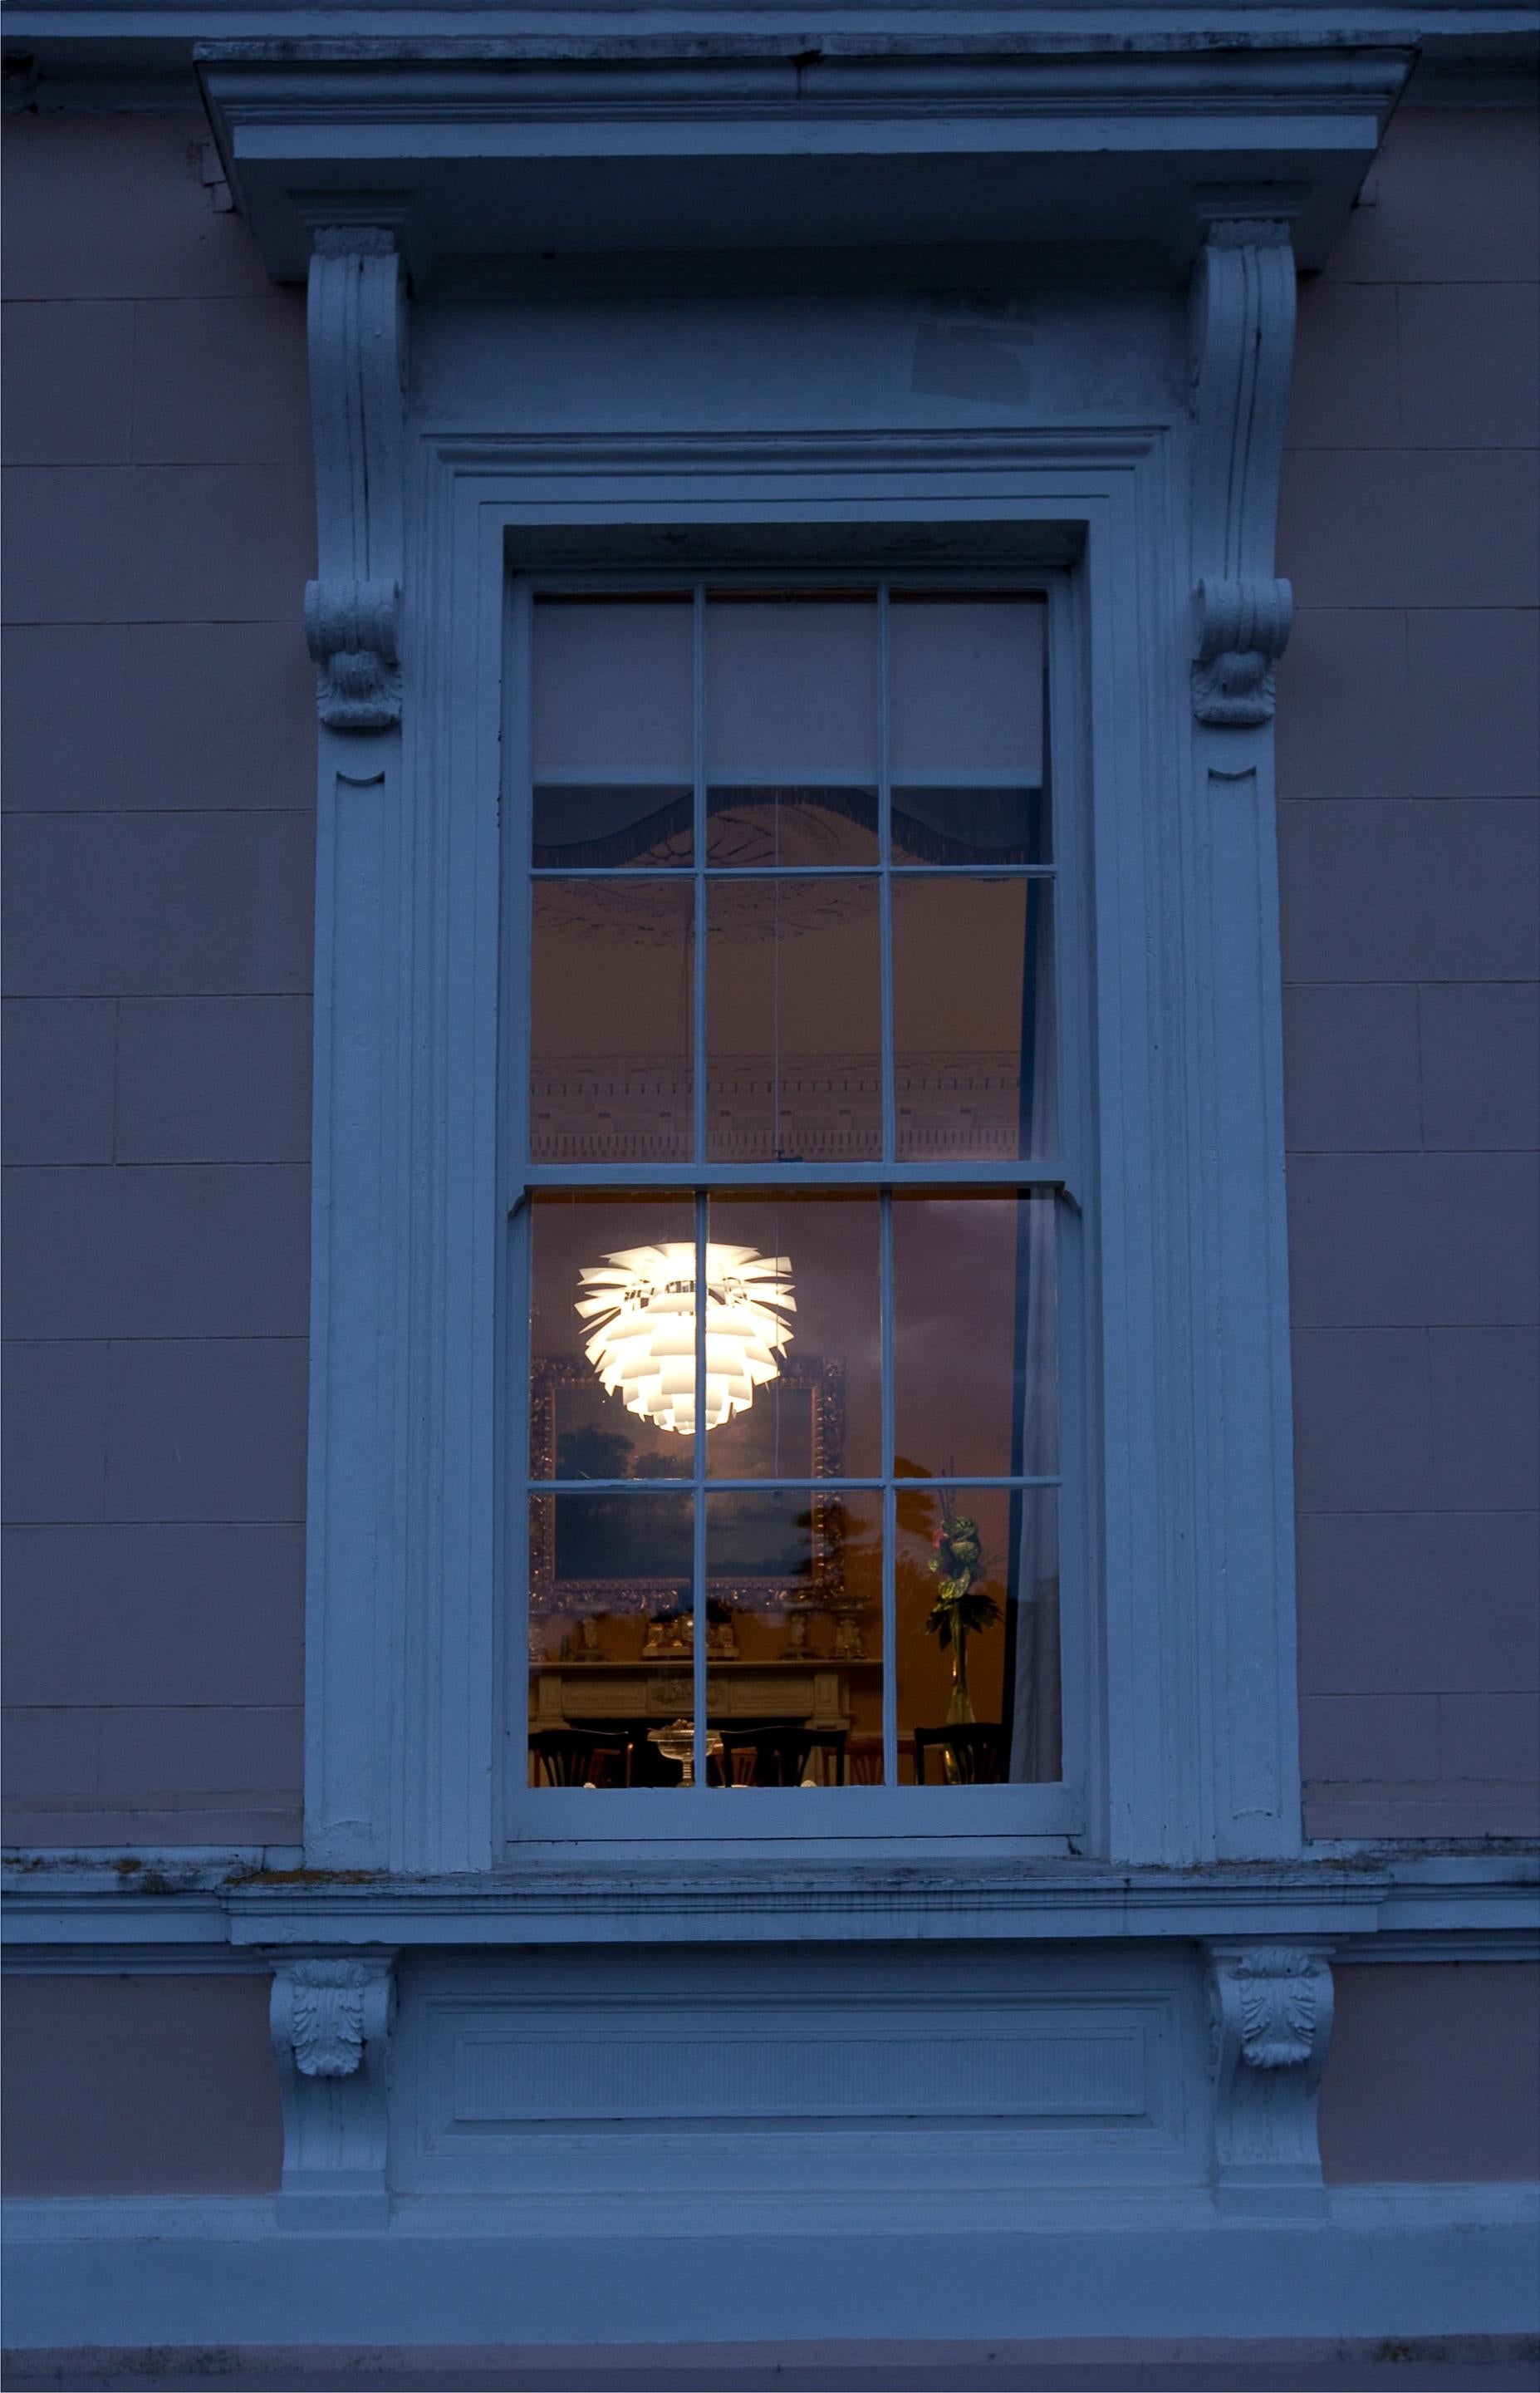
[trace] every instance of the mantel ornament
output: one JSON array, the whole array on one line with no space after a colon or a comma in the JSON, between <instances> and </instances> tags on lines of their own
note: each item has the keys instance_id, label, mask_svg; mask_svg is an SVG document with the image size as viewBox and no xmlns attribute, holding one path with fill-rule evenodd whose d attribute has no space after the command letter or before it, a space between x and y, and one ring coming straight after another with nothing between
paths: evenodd
<instances>
[{"instance_id":1,"label":"mantel ornament","mask_svg":"<svg viewBox=\"0 0 1540 2393\"><path fill-rule=\"evenodd\" d=\"M308 338L318 509L318 578L307 586L304 622L318 673L318 708L322 724L338 731L380 730L398 723L400 712L398 631L402 543L402 481L404 466L405 291L395 233L388 229L350 225L318 229L308 276Z\"/></svg>"},{"instance_id":2,"label":"mantel ornament","mask_svg":"<svg viewBox=\"0 0 1540 2393\"><path fill-rule=\"evenodd\" d=\"M1291 586L1273 572L1277 501L1294 341L1295 269L1290 224L1283 215L1211 216L1192 282L1190 320L1194 430L1193 489L1194 621L1193 704L1198 721L1219 728L1262 726L1274 713L1274 665L1287 640L1292 614Z\"/></svg>"}]
</instances>

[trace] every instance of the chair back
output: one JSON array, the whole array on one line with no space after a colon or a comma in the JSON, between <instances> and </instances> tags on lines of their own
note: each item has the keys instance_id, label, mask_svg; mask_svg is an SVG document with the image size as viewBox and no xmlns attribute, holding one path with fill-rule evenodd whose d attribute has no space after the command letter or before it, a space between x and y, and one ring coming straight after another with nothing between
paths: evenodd
<instances>
[{"instance_id":1,"label":"chair back","mask_svg":"<svg viewBox=\"0 0 1540 2393\"><path fill-rule=\"evenodd\" d=\"M537 1780L554 1787L594 1785L620 1783L624 1780L626 1746L623 1738L603 1737L586 1730L544 1730L533 1732L529 1742L541 1775Z\"/></svg>"},{"instance_id":2,"label":"chair back","mask_svg":"<svg viewBox=\"0 0 1540 2393\"><path fill-rule=\"evenodd\" d=\"M1003 1781L1008 1761L1004 1729L999 1723L962 1723L935 1727L919 1727L914 1732L915 1775L917 1785L927 1784L926 1757L938 1748L940 1783L946 1783L949 1772L952 1784L996 1784Z\"/></svg>"},{"instance_id":3,"label":"chair back","mask_svg":"<svg viewBox=\"0 0 1540 2393\"><path fill-rule=\"evenodd\" d=\"M807 1776L815 1746L820 1741L811 1730L799 1727L723 1730L724 1782L737 1785L800 1786Z\"/></svg>"}]
</instances>

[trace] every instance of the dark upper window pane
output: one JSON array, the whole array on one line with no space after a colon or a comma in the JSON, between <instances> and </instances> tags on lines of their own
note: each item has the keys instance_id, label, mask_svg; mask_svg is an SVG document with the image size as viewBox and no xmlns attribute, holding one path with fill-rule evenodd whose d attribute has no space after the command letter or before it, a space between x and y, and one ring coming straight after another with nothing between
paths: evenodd
<instances>
[{"instance_id":1,"label":"dark upper window pane","mask_svg":"<svg viewBox=\"0 0 1540 2393\"><path fill-rule=\"evenodd\" d=\"M1019 785L1041 787L1043 779L1044 606L1035 599L1011 596L895 596L889 608L890 771L894 778L920 785L965 778L983 787Z\"/></svg>"},{"instance_id":2,"label":"dark upper window pane","mask_svg":"<svg viewBox=\"0 0 1540 2393\"><path fill-rule=\"evenodd\" d=\"M893 887L894 1058L899 1159L961 1161L1052 1156L1055 1143L1054 1051L1051 885L1041 879L955 877L897 877Z\"/></svg>"},{"instance_id":3,"label":"dark upper window pane","mask_svg":"<svg viewBox=\"0 0 1540 2393\"><path fill-rule=\"evenodd\" d=\"M534 1160L627 1162L687 1160L692 1151L692 989L693 893L689 882L640 878L623 881L541 881L534 883L532 907L530 1152Z\"/></svg>"},{"instance_id":4,"label":"dark upper window pane","mask_svg":"<svg viewBox=\"0 0 1540 2393\"><path fill-rule=\"evenodd\" d=\"M538 599L534 610L534 692L532 761L537 782L555 772L577 779L658 776L694 782L693 605L686 592L676 597Z\"/></svg>"},{"instance_id":5,"label":"dark upper window pane","mask_svg":"<svg viewBox=\"0 0 1540 2393\"><path fill-rule=\"evenodd\" d=\"M594 784L536 783L533 794L533 863L537 869L579 870L689 866L693 850L693 789L688 783L654 785L620 782Z\"/></svg>"},{"instance_id":6,"label":"dark upper window pane","mask_svg":"<svg viewBox=\"0 0 1540 2393\"><path fill-rule=\"evenodd\" d=\"M708 779L767 786L851 782L869 788L875 784L878 763L878 611L875 597L788 596L708 599L706 631L706 764Z\"/></svg>"},{"instance_id":7,"label":"dark upper window pane","mask_svg":"<svg viewBox=\"0 0 1540 2393\"><path fill-rule=\"evenodd\" d=\"M879 890L876 879L766 879L712 882L707 898L707 1155L720 1160L846 1160L877 1157L881 1150Z\"/></svg>"},{"instance_id":8,"label":"dark upper window pane","mask_svg":"<svg viewBox=\"0 0 1540 2393\"><path fill-rule=\"evenodd\" d=\"M781 785L711 786L707 792L707 861L716 868L874 866L878 857L878 804L876 790L843 785L821 787Z\"/></svg>"},{"instance_id":9,"label":"dark upper window pane","mask_svg":"<svg viewBox=\"0 0 1540 2393\"><path fill-rule=\"evenodd\" d=\"M894 865L976 866L993 864L1039 865L1047 862L1047 809L1044 791L1026 787L976 788L894 785L892 794L892 856Z\"/></svg>"}]
</instances>

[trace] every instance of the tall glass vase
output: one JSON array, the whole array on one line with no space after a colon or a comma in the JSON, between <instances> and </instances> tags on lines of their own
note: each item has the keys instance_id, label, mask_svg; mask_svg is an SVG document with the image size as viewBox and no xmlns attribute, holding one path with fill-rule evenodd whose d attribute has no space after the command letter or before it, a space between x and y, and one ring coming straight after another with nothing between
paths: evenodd
<instances>
[{"instance_id":1,"label":"tall glass vase","mask_svg":"<svg viewBox=\"0 0 1540 2393\"><path fill-rule=\"evenodd\" d=\"M946 1724L972 1724L975 1719L967 1681L967 1631L959 1623L954 1627L953 1646L953 1687L946 1718Z\"/></svg>"}]
</instances>

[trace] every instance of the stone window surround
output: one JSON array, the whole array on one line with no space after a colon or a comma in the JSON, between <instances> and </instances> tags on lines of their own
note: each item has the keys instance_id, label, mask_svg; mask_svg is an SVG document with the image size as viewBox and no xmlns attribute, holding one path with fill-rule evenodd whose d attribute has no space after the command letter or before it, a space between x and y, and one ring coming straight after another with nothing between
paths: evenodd
<instances>
[{"instance_id":1,"label":"stone window surround","mask_svg":"<svg viewBox=\"0 0 1540 2393\"><path fill-rule=\"evenodd\" d=\"M1287 635L1291 595L1272 571L1272 539L1292 345L1296 237L1319 246L1367 163L1407 61L1403 51L1249 52L1220 72L1199 46L1137 61L1093 46L989 64L829 59L826 108L873 163L919 143L949 161L1001 140L1087 228L1088 255L1129 263L1135 233L1094 163L1114 132L1159 182L1190 275L1191 403L1177 421L1036 424L1014 435L954 432L581 438L411 426L405 397L411 279L461 204L456 153L468 68L400 58L275 57L270 44L207 45L202 68L231 184L279 270L307 243L320 567L305 603L320 709L306 1846L307 1867L463 1874L536 1855L503 1844L494 1439L507 1361L498 1353L498 736L505 698L502 594L510 542L537 556L577 525L777 523L855 542L893 522L995 524L1068 559L1083 671L1093 863L1098 1186L1087 1230L1103 1324L1092 1359L1097 1620L1081 1665L1094 1719L1082 1812L992 1822L995 1857L1048 1834L1107 1863L1183 1865L1299 1855L1272 757L1272 664ZM760 59L718 54L651 87L656 62L542 63L536 84L483 60L476 141L521 173L558 134L593 163L660 150L664 217L699 147L756 163L785 151L785 93ZM1251 185L1213 180L1242 98L1250 140L1264 96L1278 113ZM382 162L377 121L388 98L398 157ZM776 175L795 194L796 139ZM897 1800L887 1853L905 1846Z\"/></svg>"}]
</instances>

